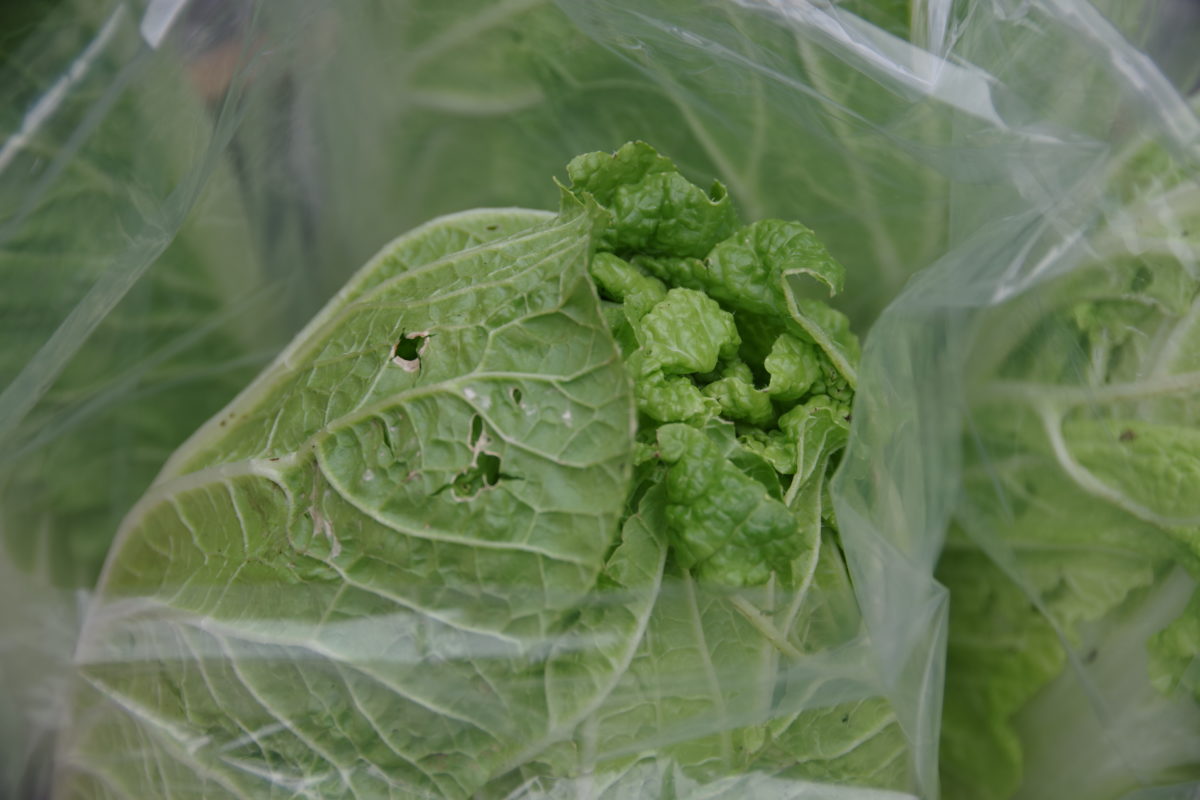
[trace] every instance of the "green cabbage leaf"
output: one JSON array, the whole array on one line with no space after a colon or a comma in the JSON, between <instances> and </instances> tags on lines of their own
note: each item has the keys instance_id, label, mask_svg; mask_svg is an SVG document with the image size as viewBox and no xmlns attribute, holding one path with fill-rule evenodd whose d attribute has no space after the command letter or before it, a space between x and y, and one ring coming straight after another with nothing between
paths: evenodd
<instances>
[{"instance_id":1,"label":"green cabbage leaf","mask_svg":"<svg viewBox=\"0 0 1200 800\"><path fill-rule=\"evenodd\" d=\"M912 787L909 748L873 665L825 489L847 437L858 347L845 318L808 292L840 289L842 269L801 224L768 219L742 226L722 185L698 189L647 144L636 142L571 161L558 213L512 209L468 211L436 219L395 240L361 270L256 380L177 451L122 525L99 582L76 655L84 678L60 752L56 798L163 796L181 786L207 797L510 797L526 791L574 793L585 776L613 796L701 787L728 797L747 787L860 787L881 798Z\"/></svg>"}]
</instances>

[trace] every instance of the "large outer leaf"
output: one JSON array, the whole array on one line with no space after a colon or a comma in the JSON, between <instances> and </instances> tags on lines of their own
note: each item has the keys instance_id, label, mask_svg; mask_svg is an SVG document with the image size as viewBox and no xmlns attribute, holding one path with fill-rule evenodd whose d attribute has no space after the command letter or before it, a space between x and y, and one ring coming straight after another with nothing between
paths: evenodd
<instances>
[{"instance_id":1,"label":"large outer leaf","mask_svg":"<svg viewBox=\"0 0 1200 800\"><path fill-rule=\"evenodd\" d=\"M795 535L803 541L803 555L764 586L735 588L700 580L671 560L654 587L653 605L619 672L611 673L613 683L568 740L553 748L531 747L518 774L525 780L511 796L564 796L579 789L574 776L587 775L599 796L735 796L738 790L788 791L790 796L836 797L843 787L858 786L864 797L875 796L865 788L906 789L912 786L910 746L879 683L850 583L832 531L820 532L825 461L844 444L835 435L808 456L814 468L797 480L790 495L800 523ZM633 522L650 530L666 530L667 487L659 483L644 496Z\"/></svg>"},{"instance_id":2,"label":"large outer leaf","mask_svg":"<svg viewBox=\"0 0 1200 800\"><path fill-rule=\"evenodd\" d=\"M1155 143L1123 151L1111 166L1109 206L1060 257L1063 274L984 317L972 367L972 432L958 529L949 541L937 572L952 594L941 770L947 798L1117 797L1137 786L1200 778L1200 705L1195 704L1195 672L1200 654L1195 602L1187 603L1200 575L1200 508L1197 504L1197 351L1200 311L1195 257L1185 237L1196 222L1200 199L1190 166L1176 163Z\"/></svg>"},{"instance_id":3,"label":"large outer leaf","mask_svg":"<svg viewBox=\"0 0 1200 800\"><path fill-rule=\"evenodd\" d=\"M574 715L542 677L547 663L567 659L597 677L588 692L604 690L603 672L622 662L605 646L572 654L563 616L592 586L607 562L627 489L634 420L629 385L585 272L592 218L580 209L553 222L538 212L476 212L439 220L397 241L360 274L253 385L189 442L125 522L104 573L77 653L85 681L63 763L58 797L167 796L181 786L204 796L466 797L536 738L553 738L555 727ZM637 625L637 612L615 613L617 625ZM628 575L618 548L608 571Z\"/></svg>"}]
</instances>

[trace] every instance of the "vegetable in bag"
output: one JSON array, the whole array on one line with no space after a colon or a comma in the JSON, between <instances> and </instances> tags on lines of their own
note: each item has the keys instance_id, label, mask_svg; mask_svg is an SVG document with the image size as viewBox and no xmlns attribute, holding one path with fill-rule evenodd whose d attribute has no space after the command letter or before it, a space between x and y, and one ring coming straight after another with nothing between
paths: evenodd
<instances>
[{"instance_id":1,"label":"vegetable in bag","mask_svg":"<svg viewBox=\"0 0 1200 800\"><path fill-rule=\"evenodd\" d=\"M827 482L847 435L859 347L845 318L807 290L839 291L843 271L805 226L775 219L740 225L723 185L697 188L648 145L632 142L614 153L589 153L570 162L559 214L513 209L469 211L432 221L393 242L361 270L263 374L179 450L123 525L99 584L77 654L85 681L62 752L57 797L158 796L182 788L208 796L501 797L567 791L584 776L610 796L646 796L704 786L733 793L814 783L904 789L912 785L908 746L874 673L826 496Z\"/></svg>"}]
</instances>

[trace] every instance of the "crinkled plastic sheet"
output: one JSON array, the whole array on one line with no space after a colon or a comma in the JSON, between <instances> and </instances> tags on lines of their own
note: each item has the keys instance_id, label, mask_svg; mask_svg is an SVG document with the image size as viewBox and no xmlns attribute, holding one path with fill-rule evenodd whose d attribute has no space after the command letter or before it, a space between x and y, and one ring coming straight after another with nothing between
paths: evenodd
<instances>
[{"instance_id":1,"label":"crinkled plastic sheet","mask_svg":"<svg viewBox=\"0 0 1200 800\"><path fill-rule=\"evenodd\" d=\"M477 206L553 207L552 177L573 154L647 138L697 179L723 179L746 217L801 218L849 269L842 305L867 336L852 440L832 492L854 599L811 651L787 654L766 686L736 658L633 683L643 702L705 697L607 741L571 731L483 796L886 797L888 789L923 797L952 797L1190 797L1196 792L1200 735L1194 641L1183 630L1169 675L1153 674L1147 641L1177 620L1194 620L1196 494L1151 492L1141 481L1160 435L1194 463L1186 430L1195 427L1194 328L1197 121L1178 91L1191 89L1196 64L1176 55L1167 77L1126 40L1153 45L1170 25L1167 8L1050 0L896 4L878 3L576 1L376 4L154 2L71 5L51 16L5 66L5 138L0 154L3 333L0 403L0 523L5 541L2 773L9 794L76 796L330 795L409 796L385 770L404 755L364 746L374 694L343 683L302 686L306 663L384 670L378 686L413 680L432 692L480 699L464 664L507 656L425 630L427 650L378 650L380 633L419 625L415 615L372 609L318 632L309 618L252 617L264 589L299 609L326 591L319 584L243 585L251 618L238 624L170 605L176 585L148 597L116 598L91 589L117 525L177 444L236 393L365 259L396 234L437 215ZM787 747L795 766L760 770L711 753L713 736L753 747L807 713ZM217 699L188 717L182 687L150 669L176 655ZM692 587L666 581L646 601L698 607ZM543 723L527 696L508 719L516 737ZM871 734L835 735L837 718L864 707ZM71 657L85 608L91 629L117 633ZM147 738L111 736L113 719L140 720ZM313 765L335 760L331 746L355 751L333 779ZM581 604L590 613L630 599L600 592ZM180 648L179 629L192 628L214 651ZM511 645L526 659L550 645L537 637ZM338 735L309 701L340 709ZM249 630L285 643L256 655ZM743 691L767 703L714 710ZM474 751L485 772L518 762ZM435 794L476 791L469 783L436 783ZM518 582L507 601L532 603ZM601 638L571 652L602 652Z\"/></svg>"}]
</instances>

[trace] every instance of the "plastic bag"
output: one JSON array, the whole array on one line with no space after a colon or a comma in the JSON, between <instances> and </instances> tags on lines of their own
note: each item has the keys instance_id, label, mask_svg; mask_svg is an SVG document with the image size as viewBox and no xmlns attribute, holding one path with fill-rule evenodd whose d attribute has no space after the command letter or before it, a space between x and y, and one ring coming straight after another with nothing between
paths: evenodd
<instances>
[{"instance_id":1,"label":"plastic bag","mask_svg":"<svg viewBox=\"0 0 1200 800\"><path fill-rule=\"evenodd\" d=\"M1195 539L1190 350L1196 250L1187 237L1195 179L1196 118L1164 75L1122 37L1153 43L1170 18L1063 1L970 3L512 2L471 4L153 3L71 8L48 20L23 49L0 166L5 270L0 524L6 541L3 765L10 794L73 796L437 796L930 797L1187 797L1200 780ZM393 596L323 616L346 579L275 572L224 582L220 601L207 595L205 567L166 553L157 585L123 597L95 578L119 523L174 448L250 380L362 261L397 234L440 214L481 206L555 207L553 177L574 154L647 138L697 180L722 179L747 216L803 219L848 268L842 306L867 335L850 443L831 493L839 524L813 594L722 593L681 580L638 578L654 547L611 554L606 582L560 597L523 578L488 596L454 580L389 588L386 572L365 588ZM540 624L509 641L488 614L497 603L521 607ZM809 627L781 639L770 625L794 603ZM1188 89L1194 63L1170 62L1174 83Z\"/></svg>"}]
</instances>

